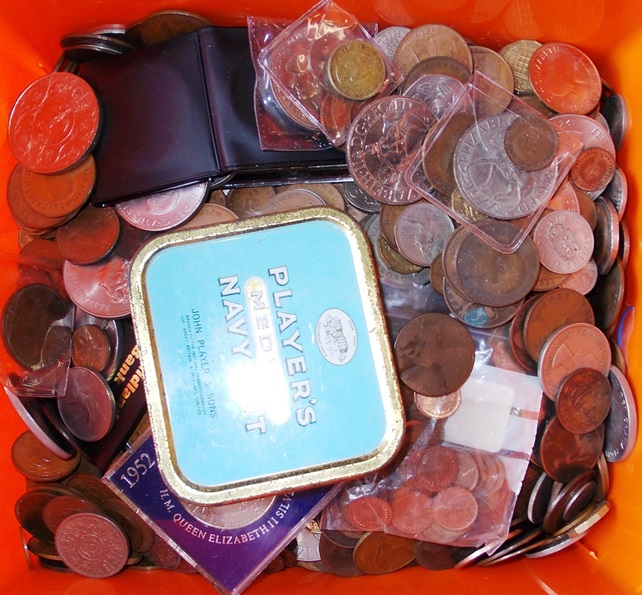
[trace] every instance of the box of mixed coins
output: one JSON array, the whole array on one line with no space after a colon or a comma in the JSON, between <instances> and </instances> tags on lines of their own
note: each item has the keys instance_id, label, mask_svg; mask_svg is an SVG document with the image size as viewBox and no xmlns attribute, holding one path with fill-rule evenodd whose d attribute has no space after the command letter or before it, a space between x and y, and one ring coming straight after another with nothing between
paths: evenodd
<instances>
[{"instance_id":1,"label":"box of mixed coins","mask_svg":"<svg viewBox=\"0 0 642 595\"><path fill-rule=\"evenodd\" d=\"M517 590L524 593L633 592L640 583L639 449L635 387L642 383L635 269L640 226L636 172L642 144L635 117L642 109L637 71L642 44L642 14L633 0L551 3L528 0L429 2L289 1L270 7L253 0L239 7L219 2L71 1L8 4L0 18L3 92L0 224L0 379L2 383L0 461L6 478L1 500L0 582L8 593L105 589L128 593L185 589L195 593L348 593L361 588L412 593Z\"/></svg>"}]
</instances>

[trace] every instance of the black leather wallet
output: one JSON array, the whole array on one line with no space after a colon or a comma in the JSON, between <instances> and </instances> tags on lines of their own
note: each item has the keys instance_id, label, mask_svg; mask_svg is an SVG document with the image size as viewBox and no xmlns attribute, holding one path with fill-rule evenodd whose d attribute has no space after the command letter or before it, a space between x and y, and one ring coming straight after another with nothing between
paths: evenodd
<instances>
[{"instance_id":1,"label":"black leather wallet","mask_svg":"<svg viewBox=\"0 0 642 595\"><path fill-rule=\"evenodd\" d=\"M348 175L344 154L334 149L318 151L263 151L260 146L254 113L254 72L246 28L209 27L159 44L121 55L83 63L79 66L79 73L94 89L99 99L102 113L102 129L94 154L97 170L97 178L91 201L97 205L105 205L209 179L219 178L233 174L248 185L318 179L338 179Z\"/></svg>"}]
</instances>

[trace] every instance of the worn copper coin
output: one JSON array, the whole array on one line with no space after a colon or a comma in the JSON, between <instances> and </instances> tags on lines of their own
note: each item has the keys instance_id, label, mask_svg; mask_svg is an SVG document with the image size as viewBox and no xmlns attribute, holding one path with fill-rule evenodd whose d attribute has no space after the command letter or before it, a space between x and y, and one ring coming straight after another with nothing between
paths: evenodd
<instances>
[{"instance_id":1,"label":"worn copper coin","mask_svg":"<svg viewBox=\"0 0 642 595\"><path fill-rule=\"evenodd\" d=\"M406 566L414 560L417 543L414 539L393 535L381 532L372 532L363 536L354 549L354 562L359 569L366 574L375 575L393 572Z\"/></svg>"},{"instance_id":2,"label":"worn copper coin","mask_svg":"<svg viewBox=\"0 0 642 595\"><path fill-rule=\"evenodd\" d=\"M343 577L348 578L364 575L364 572L357 567L353 558L353 549L356 542L350 547L343 547L338 545L329 539L325 532L321 536L319 543L319 551L321 559L325 569L332 574Z\"/></svg>"},{"instance_id":3,"label":"worn copper coin","mask_svg":"<svg viewBox=\"0 0 642 595\"><path fill-rule=\"evenodd\" d=\"M305 183L301 184L295 184L283 186L277 188L277 194L278 194L287 190L301 188L312 192L319 196L325 205L340 210L345 210L346 207L345 200L341 192L334 186L328 183Z\"/></svg>"},{"instance_id":4,"label":"worn copper coin","mask_svg":"<svg viewBox=\"0 0 642 595\"><path fill-rule=\"evenodd\" d=\"M118 524L125 533L129 542L132 551L142 552L147 551L153 546L154 540L153 532L132 509L118 497L113 497L102 503L100 510Z\"/></svg>"},{"instance_id":5,"label":"worn copper coin","mask_svg":"<svg viewBox=\"0 0 642 595\"><path fill-rule=\"evenodd\" d=\"M323 99L319 116L320 118L320 125L325 135L338 147L344 146L352 122L365 103L362 101L354 101L346 98L336 93L328 93Z\"/></svg>"},{"instance_id":6,"label":"worn copper coin","mask_svg":"<svg viewBox=\"0 0 642 595\"><path fill-rule=\"evenodd\" d=\"M30 431L26 431L17 438L12 446L11 455L12 462L18 471L29 480L36 482L58 482L70 476L77 469L81 457L77 454L71 458L63 459L49 449Z\"/></svg>"},{"instance_id":7,"label":"worn copper coin","mask_svg":"<svg viewBox=\"0 0 642 595\"><path fill-rule=\"evenodd\" d=\"M594 288L598 278L598 271L597 266L594 260L590 259L586 265L577 271L568 275L560 284L560 288L572 289L583 295L586 295Z\"/></svg>"},{"instance_id":8,"label":"worn copper coin","mask_svg":"<svg viewBox=\"0 0 642 595\"><path fill-rule=\"evenodd\" d=\"M30 534L48 543L54 543L54 534L47 526L44 521L42 513L45 506L56 497L62 495L66 494L70 491L62 484L52 483L45 486L30 489L20 496L14 507L14 513L19 524Z\"/></svg>"},{"instance_id":9,"label":"worn copper coin","mask_svg":"<svg viewBox=\"0 0 642 595\"><path fill-rule=\"evenodd\" d=\"M107 367L111 357L111 344L107 334L99 327L95 325L83 325L75 330L72 337L72 360L75 366L88 368L95 372L99 373Z\"/></svg>"},{"instance_id":10,"label":"worn copper coin","mask_svg":"<svg viewBox=\"0 0 642 595\"><path fill-rule=\"evenodd\" d=\"M462 386L472 371L475 355L475 346L469 332L461 323L446 315L438 313L427 313L408 321L401 330L395 342L394 349L400 379L414 391L427 396L440 396L454 392Z\"/></svg>"},{"instance_id":11,"label":"worn copper coin","mask_svg":"<svg viewBox=\"0 0 642 595\"><path fill-rule=\"evenodd\" d=\"M426 58L415 64L406 75L400 88L401 95L412 96L410 89L420 81L427 82L432 89L428 94L429 99L427 103L437 118L444 114L445 108L450 106L465 84L470 79L471 71L460 60L443 55L438 55ZM445 93L446 97L438 97L441 93ZM426 95L420 94L426 99ZM436 111L433 107L437 107Z\"/></svg>"},{"instance_id":12,"label":"worn copper coin","mask_svg":"<svg viewBox=\"0 0 642 595\"><path fill-rule=\"evenodd\" d=\"M22 247L20 251L20 256L24 258L37 260L46 262L57 269L61 269L64 261L64 257L54 240L40 238L36 238Z\"/></svg>"},{"instance_id":13,"label":"worn copper coin","mask_svg":"<svg viewBox=\"0 0 642 595\"><path fill-rule=\"evenodd\" d=\"M341 42L332 52L327 62L327 74L330 84L335 91L348 99L355 100L365 100L375 96L383 88L386 78L386 65L379 50L375 45L364 40L355 39Z\"/></svg>"},{"instance_id":14,"label":"worn copper coin","mask_svg":"<svg viewBox=\"0 0 642 595\"><path fill-rule=\"evenodd\" d=\"M396 206L394 205L382 205L380 213L380 225L381 233L385 238L389 245L396 250L398 250L398 248L395 237L395 226L400 216L409 205Z\"/></svg>"},{"instance_id":15,"label":"worn copper coin","mask_svg":"<svg viewBox=\"0 0 642 595\"><path fill-rule=\"evenodd\" d=\"M82 265L92 264L105 258L114 248L118 240L120 232L120 219L114 210L108 207L99 208L88 205L83 209L69 222L58 229L56 236L56 241L64 257L75 264Z\"/></svg>"},{"instance_id":16,"label":"worn copper coin","mask_svg":"<svg viewBox=\"0 0 642 595\"><path fill-rule=\"evenodd\" d=\"M411 537L415 537L421 532L428 528L433 521L432 504L432 500L430 496L418 490L410 489L403 489L397 491L392 499L392 516L391 523L394 528L393 532L398 532L403 535Z\"/></svg>"},{"instance_id":17,"label":"worn copper coin","mask_svg":"<svg viewBox=\"0 0 642 595\"><path fill-rule=\"evenodd\" d=\"M606 376L595 370L584 368L569 375L560 386L556 396L556 410L559 421L569 431L580 434L591 432L604 422L611 408L612 388Z\"/></svg>"},{"instance_id":18,"label":"worn copper coin","mask_svg":"<svg viewBox=\"0 0 642 595\"><path fill-rule=\"evenodd\" d=\"M67 494L62 494L52 499L44 506L42 511L43 521L53 534L55 534L59 526L65 518L73 514L81 512L98 512L98 506L90 501L75 495Z\"/></svg>"},{"instance_id":19,"label":"worn copper coin","mask_svg":"<svg viewBox=\"0 0 642 595\"><path fill-rule=\"evenodd\" d=\"M286 93L280 85L271 83L270 87L273 95L275 105L279 107L281 111L291 122L304 129L313 132L319 131L317 123L312 120L305 110L292 100ZM327 97L331 96L338 97L342 97L336 94L329 94L322 100L319 116L323 113L323 107L326 103L326 111L328 108L326 101Z\"/></svg>"},{"instance_id":20,"label":"worn copper coin","mask_svg":"<svg viewBox=\"0 0 642 595\"><path fill-rule=\"evenodd\" d=\"M507 127L504 138L504 148L509 159L519 168L526 171L533 171L540 170L551 164L557 154L558 142L558 136L556 130L547 119L538 117L521 117L516 119Z\"/></svg>"},{"instance_id":21,"label":"worn copper coin","mask_svg":"<svg viewBox=\"0 0 642 595\"><path fill-rule=\"evenodd\" d=\"M418 273L424 268L409 261L405 255L391 247L382 233L379 237L378 246L381 257L392 269L402 274L407 274Z\"/></svg>"},{"instance_id":22,"label":"worn copper coin","mask_svg":"<svg viewBox=\"0 0 642 595\"><path fill-rule=\"evenodd\" d=\"M580 473L593 468L597 462L604 446L605 432L604 424L592 431L584 434L576 434L565 429L555 416L548 425L542 436L540 449L543 468L548 475L556 481L567 483Z\"/></svg>"},{"instance_id":23,"label":"worn copper coin","mask_svg":"<svg viewBox=\"0 0 642 595\"><path fill-rule=\"evenodd\" d=\"M557 288L569 275L556 273L548 269L540 263L540 268L537 280L533 288L533 292L543 292L550 291Z\"/></svg>"},{"instance_id":24,"label":"worn copper coin","mask_svg":"<svg viewBox=\"0 0 642 595\"><path fill-rule=\"evenodd\" d=\"M593 310L588 300L581 294L571 289L558 288L543 294L531 307L525 317L523 330L524 344L528 354L534 361L538 361L542 347L550 335L560 328L569 324L580 322L591 324L596 323Z\"/></svg>"},{"instance_id":25,"label":"worn copper coin","mask_svg":"<svg viewBox=\"0 0 642 595\"><path fill-rule=\"evenodd\" d=\"M184 11L173 10L171 11L162 11L154 13L148 16L142 21L138 30L141 39L146 46L154 45L172 38L199 30L205 27L211 26L210 22L199 15Z\"/></svg>"},{"instance_id":26,"label":"worn copper coin","mask_svg":"<svg viewBox=\"0 0 642 595\"><path fill-rule=\"evenodd\" d=\"M417 546L416 553L416 560L419 565L429 570L444 570L453 568L470 553L472 548L464 548L442 544L438 544L425 541L421 541Z\"/></svg>"},{"instance_id":27,"label":"worn copper coin","mask_svg":"<svg viewBox=\"0 0 642 595\"><path fill-rule=\"evenodd\" d=\"M558 131L569 133L582 143L583 148L586 149L593 147L598 147L607 150L615 159L616 153L613 141L607 130L598 122L589 116L570 113L561 113L550 118L551 122Z\"/></svg>"},{"instance_id":28,"label":"worn copper coin","mask_svg":"<svg viewBox=\"0 0 642 595\"><path fill-rule=\"evenodd\" d=\"M613 388L611 406L611 410L606 421L606 436L604 448L604 453L607 461L611 463L626 460L632 453L636 442L638 430L638 421L637 408L632 389L625 375L616 366L611 366L609 373L609 380Z\"/></svg>"},{"instance_id":29,"label":"worn copper coin","mask_svg":"<svg viewBox=\"0 0 642 595\"><path fill-rule=\"evenodd\" d=\"M228 208L241 218L256 216L262 214L269 203L270 199L276 195L274 188L267 186L262 187L251 187L239 188L231 190L227 197L228 203Z\"/></svg>"},{"instance_id":30,"label":"worn copper coin","mask_svg":"<svg viewBox=\"0 0 642 595\"><path fill-rule=\"evenodd\" d=\"M325 206L323 199L316 193L310 190L301 188L288 189L276 194L270 198L262 214L280 212L318 206Z\"/></svg>"},{"instance_id":31,"label":"worn copper coin","mask_svg":"<svg viewBox=\"0 0 642 595\"><path fill-rule=\"evenodd\" d=\"M624 303L625 281L625 271L619 259L617 259L614 265L607 275L598 276L595 286L589 297L589 301L595 312L596 326L604 331L605 333L617 325L622 309Z\"/></svg>"},{"instance_id":32,"label":"worn copper coin","mask_svg":"<svg viewBox=\"0 0 642 595\"><path fill-rule=\"evenodd\" d=\"M91 87L81 77L65 72L55 72L37 79L22 92L11 111L8 127L8 140L12 151L20 163L36 173L47 174L62 172L74 167L89 155L97 138L100 122L100 112L97 98Z\"/></svg>"},{"instance_id":33,"label":"worn copper coin","mask_svg":"<svg viewBox=\"0 0 642 595\"><path fill-rule=\"evenodd\" d=\"M239 218L234 212L224 206L213 203L207 203L202 206L194 217L180 227L179 230L191 229L199 227L203 227L236 220Z\"/></svg>"},{"instance_id":34,"label":"worn copper coin","mask_svg":"<svg viewBox=\"0 0 642 595\"><path fill-rule=\"evenodd\" d=\"M568 179L566 177L545 207L548 209L555 210L568 210L579 213L580 209L578 201L578 197L575 189Z\"/></svg>"},{"instance_id":35,"label":"worn copper coin","mask_svg":"<svg viewBox=\"0 0 642 595\"><path fill-rule=\"evenodd\" d=\"M77 573L90 578L106 578L114 575L121 571L125 566L129 557L129 545L126 536L121 528L112 520L102 514L85 512L75 514L66 518L59 526L55 539L55 545L64 562Z\"/></svg>"},{"instance_id":36,"label":"worn copper coin","mask_svg":"<svg viewBox=\"0 0 642 595\"><path fill-rule=\"evenodd\" d=\"M384 204L407 204L420 200L420 195L407 184L404 175L416 150L421 146L426 134L435 121L433 114L425 105L418 101L400 96L390 96L371 102L360 112L351 129L346 145L348 165L356 183L369 195Z\"/></svg>"}]
</instances>

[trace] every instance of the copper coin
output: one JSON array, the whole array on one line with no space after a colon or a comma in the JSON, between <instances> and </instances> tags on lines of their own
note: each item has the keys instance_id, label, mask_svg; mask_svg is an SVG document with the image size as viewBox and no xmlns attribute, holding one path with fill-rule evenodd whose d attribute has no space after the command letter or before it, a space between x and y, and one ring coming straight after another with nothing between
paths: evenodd
<instances>
[{"instance_id":1,"label":"copper coin","mask_svg":"<svg viewBox=\"0 0 642 595\"><path fill-rule=\"evenodd\" d=\"M5 347L10 355L22 366L32 370L36 370L42 367L42 349L45 338L52 325L56 322L65 318L69 311L69 306L56 290L46 285L38 284L30 284L19 289L10 296L5 305L2 315L2 336Z\"/></svg>"},{"instance_id":2,"label":"copper coin","mask_svg":"<svg viewBox=\"0 0 642 595\"><path fill-rule=\"evenodd\" d=\"M58 482L70 476L77 468L81 459L77 452L74 457L66 459L60 457L48 448L30 431L26 431L17 438L12 446L11 455L12 462L18 471L26 478L36 482Z\"/></svg>"},{"instance_id":3,"label":"copper coin","mask_svg":"<svg viewBox=\"0 0 642 595\"><path fill-rule=\"evenodd\" d=\"M100 504L113 497L114 493L106 484L102 482L100 478L84 473L79 471L72 476L67 480L66 485L79 491L87 498Z\"/></svg>"},{"instance_id":4,"label":"copper coin","mask_svg":"<svg viewBox=\"0 0 642 595\"><path fill-rule=\"evenodd\" d=\"M354 550L354 562L359 569L366 574L374 575L390 573L405 567L414 560L417 541L412 539L380 532L372 532L365 535L361 538Z\"/></svg>"},{"instance_id":5,"label":"copper coin","mask_svg":"<svg viewBox=\"0 0 642 595\"><path fill-rule=\"evenodd\" d=\"M129 546L126 536L120 527L106 516L100 514L88 512L75 514L66 518L60 525L56 534L55 543L57 549L65 563L77 573L90 578L106 578L114 575L121 571L125 566L129 557Z\"/></svg>"},{"instance_id":6,"label":"copper coin","mask_svg":"<svg viewBox=\"0 0 642 595\"><path fill-rule=\"evenodd\" d=\"M604 449L605 458L610 463L626 460L632 453L636 442L638 431L638 420L637 409L632 389L625 375L616 366L611 366L609 373L609 379L613 388L612 396L611 409L606 421L606 437Z\"/></svg>"},{"instance_id":7,"label":"copper coin","mask_svg":"<svg viewBox=\"0 0 642 595\"><path fill-rule=\"evenodd\" d=\"M541 445L541 455L543 467L547 474L553 479L563 483L567 483L580 473L593 468L596 464L602 451L605 435L604 424L591 432L583 434L577 434L570 432L564 428L556 417L551 420L542 436Z\"/></svg>"},{"instance_id":8,"label":"copper coin","mask_svg":"<svg viewBox=\"0 0 642 595\"><path fill-rule=\"evenodd\" d=\"M349 578L363 575L364 573L356 565L353 558L353 548L356 543L351 547L341 547L329 539L325 532L321 536L319 543L319 552L321 560L326 570L334 575Z\"/></svg>"},{"instance_id":9,"label":"copper coin","mask_svg":"<svg viewBox=\"0 0 642 595\"><path fill-rule=\"evenodd\" d=\"M414 402L418 410L426 417L434 419L444 419L454 414L461 404L461 391L457 390L447 395L439 396L426 396L418 393L414 393Z\"/></svg>"},{"instance_id":10,"label":"copper coin","mask_svg":"<svg viewBox=\"0 0 642 595\"><path fill-rule=\"evenodd\" d=\"M565 278L559 285L560 288L572 289L583 295L587 295L594 287L598 278L598 271L597 266L594 260L590 259L586 265L577 271L565 277Z\"/></svg>"},{"instance_id":11,"label":"copper coin","mask_svg":"<svg viewBox=\"0 0 642 595\"><path fill-rule=\"evenodd\" d=\"M444 279L456 293L465 298L472 301L472 298L465 290L459 278L457 267L457 260L459 251L463 242L472 232L467 226L459 226L449 238L444 248L442 255L442 263Z\"/></svg>"},{"instance_id":12,"label":"copper coin","mask_svg":"<svg viewBox=\"0 0 642 595\"><path fill-rule=\"evenodd\" d=\"M392 509L389 503L385 500L377 496L361 496L352 500L345 506L344 511L345 516L349 523L359 530L364 531L375 531L382 530L384 526L390 522L392 515Z\"/></svg>"},{"instance_id":13,"label":"copper coin","mask_svg":"<svg viewBox=\"0 0 642 595\"><path fill-rule=\"evenodd\" d=\"M566 43L554 42L545 44L534 52L529 63L529 75L533 88L542 101L559 113L569 113L586 114L592 111L598 103L602 92L601 77L596 67L587 55L578 48Z\"/></svg>"},{"instance_id":14,"label":"copper coin","mask_svg":"<svg viewBox=\"0 0 642 595\"><path fill-rule=\"evenodd\" d=\"M611 358L608 340L601 331L594 326L586 323L574 323L561 328L548 338L541 352L538 369L538 375L545 393L551 400L556 395L563 380L571 373L581 368L590 368L596 370L604 375L608 374Z\"/></svg>"},{"instance_id":15,"label":"copper coin","mask_svg":"<svg viewBox=\"0 0 642 595\"><path fill-rule=\"evenodd\" d=\"M396 223L402 213L409 205L396 206L394 205L382 205L380 213L380 223L381 233L392 248L398 250L395 237L395 229Z\"/></svg>"},{"instance_id":16,"label":"copper coin","mask_svg":"<svg viewBox=\"0 0 642 595\"><path fill-rule=\"evenodd\" d=\"M471 45L470 49L473 60L473 69L475 73L480 73L484 76L476 78L477 91L474 96L477 109L488 115L501 112L505 109L513 98L514 84L513 72L509 64L500 54L489 48L477 45Z\"/></svg>"},{"instance_id":17,"label":"copper coin","mask_svg":"<svg viewBox=\"0 0 642 595\"><path fill-rule=\"evenodd\" d=\"M379 239L378 246L381 258L395 271L402 274L410 274L417 273L423 270L424 268L408 260L406 256L391 247L383 235L379 235Z\"/></svg>"},{"instance_id":18,"label":"copper coin","mask_svg":"<svg viewBox=\"0 0 642 595\"><path fill-rule=\"evenodd\" d=\"M587 192L598 191L606 187L613 177L616 166L615 160L607 150L596 147L592 147L584 150L579 154L569 172L569 176L574 185L578 188Z\"/></svg>"},{"instance_id":19,"label":"copper coin","mask_svg":"<svg viewBox=\"0 0 642 595\"><path fill-rule=\"evenodd\" d=\"M156 12L148 16L141 22L138 33L143 43L147 46L155 45L164 41L199 30L205 27L212 26L210 22L199 15L184 11L173 10Z\"/></svg>"},{"instance_id":20,"label":"copper coin","mask_svg":"<svg viewBox=\"0 0 642 595\"><path fill-rule=\"evenodd\" d=\"M323 529L322 534L333 544L343 549L347 549L352 550L358 541L363 536L363 532L349 532L337 530ZM351 558L351 551L350 556Z\"/></svg>"},{"instance_id":21,"label":"copper coin","mask_svg":"<svg viewBox=\"0 0 642 595\"><path fill-rule=\"evenodd\" d=\"M63 268L63 276L65 287L72 301L83 310L95 316L102 318L123 318L130 315L131 311L129 288L129 274L130 262L114 251L109 257L95 264L82 266L66 261Z\"/></svg>"},{"instance_id":22,"label":"copper coin","mask_svg":"<svg viewBox=\"0 0 642 595\"><path fill-rule=\"evenodd\" d=\"M341 192L334 186L328 183L306 183L304 184L295 184L283 186L277 189L277 194L289 189L293 189L300 188L311 191L321 198L324 204L330 207L340 210L345 210L346 207L345 200Z\"/></svg>"},{"instance_id":23,"label":"copper coin","mask_svg":"<svg viewBox=\"0 0 642 595\"><path fill-rule=\"evenodd\" d=\"M431 264L430 269L430 282L435 291L441 295L443 295L444 289L444 280L443 257L443 253L438 255L437 255Z\"/></svg>"},{"instance_id":24,"label":"copper coin","mask_svg":"<svg viewBox=\"0 0 642 595\"><path fill-rule=\"evenodd\" d=\"M58 269L62 268L64 261L64 257L55 241L47 239L34 239L21 248L20 252L20 256L24 258L43 261Z\"/></svg>"},{"instance_id":25,"label":"copper coin","mask_svg":"<svg viewBox=\"0 0 642 595\"><path fill-rule=\"evenodd\" d=\"M51 217L63 217L75 212L86 202L94 186L96 175L96 168L94 159L91 155L79 165L64 173L47 175L36 173L26 168L20 168L20 185L24 198L34 210L44 216Z\"/></svg>"},{"instance_id":26,"label":"copper coin","mask_svg":"<svg viewBox=\"0 0 642 595\"><path fill-rule=\"evenodd\" d=\"M92 149L97 138L100 121L99 105L95 94L91 88L81 77L65 72L56 72L43 76L35 81L24 90L12 108L8 126L8 139L12 152L25 167L37 173L48 174L62 172L73 167L86 158Z\"/></svg>"},{"instance_id":27,"label":"copper coin","mask_svg":"<svg viewBox=\"0 0 642 595\"><path fill-rule=\"evenodd\" d=\"M567 377L560 386L556 398L556 410L559 421L566 429L574 433L583 434L594 430L604 422L611 408L612 388L606 376L592 369L580 369Z\"/></svg>"},{"instance_id":28,"label":"copper coin","mask_svg":"<svg viewBox=\"0 0 642 595\"><path fill-rule=\"evenodd\" d=\"M392 513L391 524L397 531L407 536L414 537L429 527L433 520L433 515L432 510L433 506L431 497L421 491L410 489L400 491L395 494L392 500Z\"/></svg>"},{"instance_id":29,"label":"copper coin","mask_svg":"<svg viewBox=\"0 0 642 595\"><path fill-rule=\"evenodd\" d=\"M437 544L425 541L421 541L417 546L416 553L416 560L419 565L429 570L444 570L453 568L467 556L471 553L471 548L464 548L442 544Z\"/></svg>"},{"instance_id":30,"label":"copper coin","mask_svg":"<svg viewBox=\"0 0 642 595\"><path fill-rule=\"evenodd\" d=\"M348 165L356 183L369 195L384 204L406 204L418 201L422 197L407 184L404 175L416 150L424 140L426 134L435 121L433 114L423 103L400 96L390 96L371 102L360 112L351 129L346 145Z\"/></svg>"},{"instance_id":31,"label":"copper coin","mask_svg":"<svg viewBox=\"0 0 642 595\"><path fill-rule=\"evenodd\" d=\"M15 515L18 522L28 533L48 543L54 543L54 535L44 522L42 513L44 508L51 500L60 495L66 494L68 490L63 484L52 483L46 486L31 489L20 496L15 505L14 510Z\"/></svg>"},{"instance_id":32,"label":"copper coin","mask_svg":"<svg viewBox=\"0 0 642 595\"><path fill-rule=\"evenodd\" d=\"M93 371L99 373L107 367L111 357L111 344L106 332L96 325L83 325L75 330L72 337L72 350L71 354L72 360L75 366L88 368Z\"/></svg>"},{"instance_id":33,"label":"copper coin","mask_svg":"<svg viewBox=\"0 0 642 595\"><path fill-rule=\"evenodd\" d=\"M558 143L558 136L554 127L547 119L538 117L520 117L513 121L506 130L504 138L504 148L509 159L519 168L526 171L534 171L543 169L552 163L557 153Z\"/></svg>"},{"instance_id":34,"label":"copper coin","mask_svg":"<svg viewBox=\"0 0 642 595\"><path fill-rule=\"evenodd\" d=\"M325 135L338 147L342 146L345 142L352 122L365 103L362 101L353 101L335 93L328 93L323 99L321 106L320 117L320 123Z\"/></svg>"},{"instance_id":35,"label":"copper coin","mask_svg":"<svg viewBox=\"0 0 642 595\"><path fill-rule=\"evenodd\" d=\"M596 323L593 310L589 302L582 294L570 289L555 289L542 295L531 307L525 317L523 334L525 347L529 355L534 361L538 361L542 347L550 335L558 329L573 323L581 322L591 324Z\"/></svg>"},{"instance_id":36,"label":"copper coin","mask_svg":"<svg viewBox=\"0 0 642 595\"><path fill-rule=\"evenodd\" d=\"M478 506L477 501L473 494L468 490L462 487L456 486L452 486L441 491L434 497L433 512L435 522L445 529L453 531L461 531L466 530L471 527L477 517L478 511Z\"/></svg>"},{"instance_id":37,"label":"copper coin","mask_svg":"<svg viewBox=\"0 0 642 595\"><path fill-rule=\"evenodd\" d=\"M179 226L193 217L205 200L209 187L209 182L205 181L171 190L153 194L119 203L116 207L118 214L126 221L132 225L146 231L165 231Z\"/></svg>"},{"instance_id":38,"label":"copper coin","mask_svg":"<svg viewBox=\"0 0 642 595\"><path fill-rule=\"evenodd\" d=\"M88 205L82 210L68 223L59 228L56 237L56 241L62 253L66 259L77 265L86 265L95 263L106 257L114 248L118 240L120 232L120 219L114 210L108 207L99 208Z\"/></svg>"},{"instance_id":39,"label":"copper coin","mask_svg":"<svg viewBox=\"0 0 642 595\"><path fill-rule=\"evenodd\" d=\"M420 201L406 207L397 219L394 230L396 242L399 251L414 264L425 267L430 266L437 255L443 252L446 243L454 230L454 225L451 219L445 213L426 201Z\"/></svg>"},{"instance_id":40,"label":"copper coin","mask_svg":"<svg viewBox=\"0 0 642 595\"><path fill-rule=\"evenodd\" d=\"M552 271L562 274L572 273L582 268L590 259L593 253L594 243L593 233L588 223L580 215L567 211L554 211L543 216L535 227L533 236L542 264Z\"/></svg>"},{"instance_id":41,"label":"copper coin","mask_svg":"<svg viewBox=\"0 0 642 595\"><path fill-rule=\"evenodd\" d=\"M549 201L546 206L547 209L556 210L567 210L579 213L580 209L578 201L578 196L573 186L567 178L565 178Z\"/></svg>"},{"instance_id":42,"label":"copper coin","mask_svg":"<svg viewBox=\"0 0 642 595\"><path fill-rule=\"evenodd\" d=\"M454 450L442 445L434 445L420 451L415 464L416 479L421 488L429 492L437 492L445 489L453 485L458 476L459 462L456 454Z\"/></svg>"},{"instance_id":43,"label":"copper coin","mask_svg":"<svg viewBox=\"0 0 642 595\"><path fill-rule=\"evenodd\" d=\"M64 325L52 325L47 332L44 338L41 353L41 360L42 364L45 369L50 366L60 365L64 366L68 365L70 358L71 341L72 333L70 327L63 324Z\"/></svg>"},{"instance_id":44,"label":"copper coin","mask_svg":"<svg viewBox=\"0 0 642 595\"><path fill-rule=\"evenodd\" d=\"M44 506L42 511L43 521L54 535L62 521L67 517L73 514L81 512L98 512L98 506L89 501L70 494L64 494L55 497Z\"/></svg>"},{"instance_id":45,"label":"copper coin","mask_svg":"<svg viewBox=\"0 0 642 595\"><path fill-rule=\"evenodd\" d=\"M466 132L476 123L472 115L465 113L455 113L439 126L439 131L428 139L422 150L422 163L423 171L427 181L433 186L436 191L446 196L450 196L457 187L454 171L454 156L457 145Z\"/></svg>"},{"instance_id":46,"label":"copper coin","mask_svg":"<svg viewBox=\"0 0 642 595\"><path fill-rule=\"evenodd\" d=\"M474 457L468 451L461 449L454 450L458 460L458 473L454 483L455 486L462 487L470 491L474 490L477 486L480 479L480 471Z\"/></svg>"},{"instance_id":47,"label":"copper coin","mask_svg":"<svg viewBox=\"0 0 642 595\"><path fill-rule=\"evenodd\" d=\"M276 193L273 187L266 186L262 187L251 187L232 189L228 195L228 208L241 218L256 216L264 213L271 198L275 196Z\"/></svg>"},{"instance_id":48,"label":"copper coin","mask_svg":"<svg viewBox=\"0 0 642 595\"><path fill-rule=\"evenodd\" d=\"M539 261L537 249L530 237L526 237L520 246L515 252L508 254L498 251L474 234L470 234L462 243L457 255L456 265L459 279L466 293L472 297L474 301L493 307L504 307L518 302L528 294L536 282L539 272ZM499 239L513 234L515 227L510 223L502 221L488 221L483 223L483 229L492 236Z\"/></svg>"},{"instance_id":49,"label":"copper coin","mask_svg":"<svg viewBox=\"0 0 642 595\"><path fill-rule=\"evenodd\" d=\"M556 273L548 269L540 263L540 268L537 280L533 288L533 292L543 292L550 291L557 288L565 280L569 277L569 275Z\"/></svg>"},{"instance_id":50,"label":"copper coin","mask_svg":"<svg viewBox=\"0 0 642 595\"><path fill-rule=\"evenodd\" d=\"M261 214L271 213L295 210L312 207L321 206L325 206L323 199L316 193L310 190L302 188L292 188L276 194L271 197Z\"/></svg>"},{"instance_id":51,"label":"copper coin","mask_svg":"<svg viewBox=\"0 0 642 595\"><path fill-rule=\"evenodd\" d=\"M599 123L589 116L569 113L563 113L551 117L550 120L557 130L561 132L565 132L570 134L580 141L584 149L594 147L598 147L607 150L615 159L616 153L613 141L607 130Z\"/></svg>"},{"instance_id":52,"label":"copper coin","mask_svg":"<svg viewBox=\"0 0 642 595\"><path fill-rule=\"evenodd\" d=\"M462 386L472 371L475 355L475 347L472 338L464 325L446 315L438 313L427 313L413 319L405 324L396 339L394 349L400 379L414 391L427 396L440 396L454 392Z\"/></svg>"},{"instance_id":53,"label":"copper coin","mask_svg":"<svg viewBox=\"0 0 642 595\"><path fill-rule=\"evenodd\" d=\"M463 64L468 71L472 72L473 68L472 56L468 45L462 36L456 31L448 26L437 24L426 24L414 28L401 41L395 53L394 64L402 79L403 79L413 66L425 59L435 56L446 56L457 60Z\"/></svg>"},{"instance_id":54,"label":"copper coin","mask_svg":"<svg viewBox=\"0 0 642 595\"><path fill-rule=\"evenodd\" d=\"M438 87L428 95L434 97L433 101L426 102L436 116L440 117L444 112L444 98L439 99L435 96L446 90L446 95L450 95L450 101L447 101L448 106L452 104L455 97L463 88L464 84L470 79L471 71L460 60L443 55L436 55L424 59L416 63L405 76L400 89L401 95L412 96L410 89L422 80L431 83L428 79L432 79L432 83ZM436 106L435 99L442 108L435 111L431 106Z\"/></svg>"}]
</instances>

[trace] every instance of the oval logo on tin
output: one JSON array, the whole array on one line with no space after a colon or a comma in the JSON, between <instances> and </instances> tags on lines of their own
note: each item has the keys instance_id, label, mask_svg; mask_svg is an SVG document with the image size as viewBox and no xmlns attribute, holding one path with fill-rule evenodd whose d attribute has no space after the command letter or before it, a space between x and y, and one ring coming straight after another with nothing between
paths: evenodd
<instances>
[{"instance_id":1,"label":"oval logo on tin","mask_svg":"<svg viewBox=\"0 0 642 595\"><path fill-rule=\"evenodd\" d=\"M354 324L350 317L342 310L334 308L325 311L320 317L316 328L317 344L324 358L333 365L346 365L353 357L357 348L357 332Z\"/></svg>"}]
</instances>

